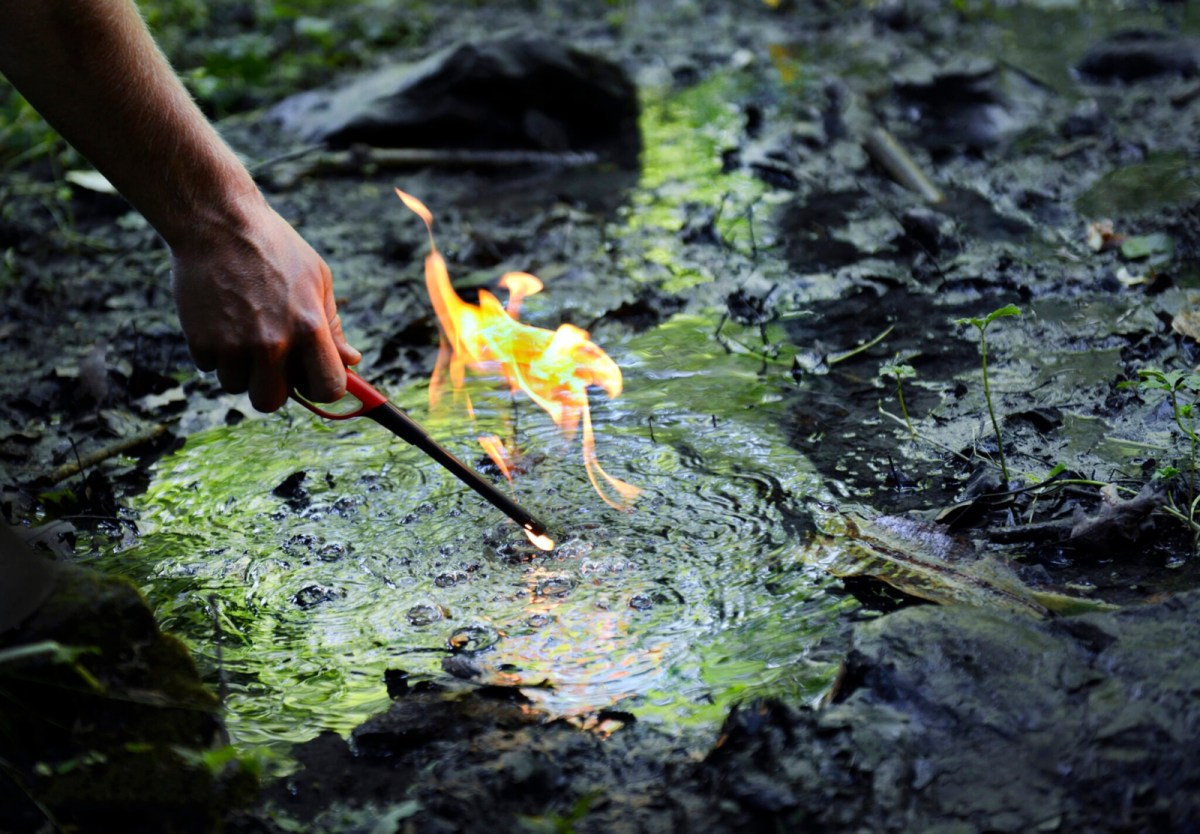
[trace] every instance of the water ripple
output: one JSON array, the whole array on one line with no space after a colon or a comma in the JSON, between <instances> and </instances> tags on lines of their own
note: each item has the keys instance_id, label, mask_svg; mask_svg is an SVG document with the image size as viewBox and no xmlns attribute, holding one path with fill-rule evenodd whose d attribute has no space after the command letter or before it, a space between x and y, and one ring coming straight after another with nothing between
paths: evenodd
<instances>
[{"instance_id":1,"label":"water ripple","mask_svg":"<svg viewBox=\"0 0 1200 834\"><path fill-rule=\"evenodd\" d=\"M568 444L550 423L526 407L515 421L498 406L495 419L520 426L515 439L526 453L514 495L553 527L560 545L549 555L533 550L513 525L409 447L366 422L356 431L334 428L305 414L251 421L190 438L185 448L160 462L142 508L143 541L107 558L113 567L138 579L167 626L192 644L206 673L214 677L219 640L233 734L245 744L303 740L326 728L344 731L387 704L384 670L401 668L413 678L442 676L447 657L470 657L444 669L521 686L548 710L572 714L625 700L645 718L665 722L715 719L730 701L753 691L819 692L833 670L803 662L808 651L835 628L844 601L824 594L825 578L804 565L804 500L821 487L805 461L776 436L777 414L745 405L768 400L738 357L710 357L703 374L678 368L654 381L631 344L627 398L595 408L600 459L611 472L645 490L632 513L616 512L598 501L587 480L577 445ZM482 460L466 423L430 421L431 430L467 462ZM397 392L420 415L419 390Z\"/></svg>"}]
</instances>

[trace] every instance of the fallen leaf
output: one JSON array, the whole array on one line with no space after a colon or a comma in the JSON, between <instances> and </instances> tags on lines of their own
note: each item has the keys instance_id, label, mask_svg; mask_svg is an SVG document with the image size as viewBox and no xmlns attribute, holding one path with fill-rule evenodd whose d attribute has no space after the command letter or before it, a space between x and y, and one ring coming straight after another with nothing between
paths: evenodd
<instances>
[{"instance_id":1,"label":"fallen leaf","mask_svg":"<svg viewBox=\"0 0 1200 834\"><path fill-rule=\"evenodd\" d=\"M1192 309L1187 309L1174 316L1171 324L1172 330L1179 334L1192 339L1196 341L1200 341L1200 310Z\"/></svg>"},{"instance_id":2,"label":"fallen leaf","mask_svg":"<svg viewBox=\"0 0 1200 834\"><path fill-rule=\"evenodd\" d=\"M1093 252L1101 252L1117 247L1125 240L1125 236L1114 232L1113 220L1104 219L1091 222L1087 228L1087 245Z\"/></svg>"},{"instance_id":3,"label":"fallen leaf","mask_svg":"<svg viewBox=\"0 0 1200 834\"><path fill-rule=\"evenodd\" d=\"M1116 278L1123 286L1132 287L1152 283L1152 276L1148 273L1143 273L1135 275L1131 273L1125 266L1121 266L1116 273Z\"/></svg>"},{"instance_id":4,"label":"fallen leaf","mask_svg":"<svg viewBox=\"0 0 1200 834\"><path fill-rule=\"evenodd\" d=\"M1120 252L1122 257L1128 260L1136 260L1158 256L1167 260L1175 254L1175 243L1172 237L1164 233L1152 233L1152 234L1130 237L1121 244Z\"/></svg>"},{"instance_id":5,"label":"fallen leaf","mask_svg":"<svg viewBox=\"0 0 1200 834\"><path fill-rule=\"evenodd\" d=\"M1094 558L1102 558L1120 550L1125 550L1137 537L1139 529L1151 513L1163 505L1166 499L1166 492L1161 482L1152 481L1145 485L1137 495L1128 499L1122 498L1111 484L1101 489L1102 504L1098 511L1091 516L1079 515L1065 544Z\"/></svg>"},{"instance_id":6,"label":"fallen leaf","mask_svg":"<svg viewBox=\"0 0 1200 834\"><path fill-rule=\"evenodd\" d=\"M949 534L939 525L902 517L882 516L870 519L826 510L817 513L817 526L825 535L815 543L814 560L817 565L838 577L867 577L882 581L905 594L938 603L995 607L1041 617L1052 611L1072 614L1109 608L1108 604L1038 590L1027 585L998 557L977 554L973 546L964 540Z\"/></svg>"}]
</instances>

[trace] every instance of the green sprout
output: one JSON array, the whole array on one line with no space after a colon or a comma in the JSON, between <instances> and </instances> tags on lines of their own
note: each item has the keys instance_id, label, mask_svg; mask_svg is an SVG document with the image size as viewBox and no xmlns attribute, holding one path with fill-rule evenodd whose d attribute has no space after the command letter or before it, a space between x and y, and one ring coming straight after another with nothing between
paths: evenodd
<instances>
[{"instance_id":1,"label":"green sprout","mask_svg":"<svg viewBox=\"0 0 1200 834\"><path fill-rule=\"evenodd\" d=\"M1171 405L1175 423L1189 443L1188 471L1188 503L1186 512L1178 509L1173 502L1164 511L1181 521L1192 530L1194 547L1200 547L1200 525L1195 518L1200 507L1200 498L1196 494L1197 463L1200 440L1196 426L1196 403L1200 395L1200 373L1183 371L1166 372L1156 369L1148 368L1138 370L1139 381L1120 383L1121 388L1136 388L1140 393L1159 392L1166 393ZM1156 478L1167 480L1178 475L1179 469L1167 464L1155 473ZM1186 396L1191 401L1183 401Z\"/></svg>"},{"instance_id":2,"label":"green sprout","mask_svg":"<svg viewBox=\"0 0 1200 834\"><path fill-rule=\"evenodd\" d=\"M998 318L1021 315L1021 311L1016 305L1010 304L992 311L984 318L973 317L956 319L955 323L961 326L972 325L979 331L983 384L985 400L998 445L998 456L1003 479L1006 484L1010 481L1004 453L1004 445L1000 426L995 414L990 389L990 383L988 374L986 332L987 327Z\"/></svg>"},{"instance_id":3,"label":"green sprout","mask_svg":"<svg viewBox=\"0 0 1200 834\"><path fill-rule=\"evenodd\" d=\"M879 377L895 379L896 393L899 405L904 421L912 436L916 437L917 433L911 421L905 402L902 385L902 379L916 377L916 370L898 353L892 360L881 365L878 372Z\"/></svg>"}]
</instances>

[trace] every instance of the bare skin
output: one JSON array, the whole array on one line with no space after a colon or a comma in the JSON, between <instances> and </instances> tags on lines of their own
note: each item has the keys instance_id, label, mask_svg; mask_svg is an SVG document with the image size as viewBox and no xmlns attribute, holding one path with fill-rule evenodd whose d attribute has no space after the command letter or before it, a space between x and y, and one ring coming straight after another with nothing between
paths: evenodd
<instances>
[{"instance_id":1,"label":"bare skin","mask_svg":"<svg viewBox=\"0 0 1200 834\"><path fill-rule=\"evenodd\" d=\"M223 388L234 393L248 392L255 408L266 413L282 407L293 387L311 399L328 403L343 396L346 368L362 356L345 341L333 296L331 271L321 257L267 204L247 171L199 110L161 54L131 0L0 0L0 70L44 117L96 167L154 227L170 248L174 294L181 322L194 361L201 370L216 371Z\"/></svg>"}]
</instances>

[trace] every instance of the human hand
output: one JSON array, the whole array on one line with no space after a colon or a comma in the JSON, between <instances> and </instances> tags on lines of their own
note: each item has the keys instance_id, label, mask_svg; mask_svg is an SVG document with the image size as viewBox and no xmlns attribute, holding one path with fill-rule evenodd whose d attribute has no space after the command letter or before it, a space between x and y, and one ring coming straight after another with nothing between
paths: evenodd
<instances>
[{"instance_id":1,"label":"human hand","mask_svg":"<svg viewBox=\"0 0 1200 834\"><path fill-rule=\"evenodd\" d=\"M332 290L332 273L322 258L254 191L221 212L219 219L206 218L196 226L197 234L172 246L173 289L180 318L193 360L202 371L216 371L223 389L234 394L248 391L254 408L265 413L281 408L293 388L315 402L333 402L345 394L346 366L357 363L362 355L345 341Z\"/></svg>"}]
</instances>

